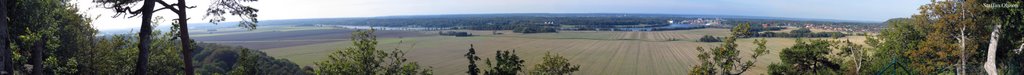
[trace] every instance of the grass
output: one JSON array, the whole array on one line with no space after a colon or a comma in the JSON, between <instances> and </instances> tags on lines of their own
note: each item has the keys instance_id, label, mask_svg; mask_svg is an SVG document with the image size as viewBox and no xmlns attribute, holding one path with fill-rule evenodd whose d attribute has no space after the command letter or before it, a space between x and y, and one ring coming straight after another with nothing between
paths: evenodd
<instances>
[{"instance_id":1,"label":"grass","mask_svg":"<svg viewBox=\"0 0 1024 75\"><path fill-rule=\"evenodd\" d=\"M396 48L409 51L406 57L423 65L433 67L435 74L449 75L454 74L463 74L468 63L462 55L469 48L469 44L474 44L479 56L492 59L496 50L508 50L515 49L517 54L526 60L524 71L531 69L533 65L538 63L545 52L557 53L570 59L570 63L582 65L580 71L574 74L588 75L601 74L624 75L675 75L684 74L689 71L690 67L697 64L697 46L708 48L722 43L714 43L694 42L704 35L723 36L728 35L728 29L697 29L695 30L639 32L576 31L570 31L557 33L515 34L502 30L503 35L490 35L492 31L468 31L481 36L469 37L435 36L395 38L382 38L379 49L390 50ZM312 65L316 62L326 59L328 54L349 46L350 41L333 42L263 50L271 56L288 59L300 65ZM779 61L776 53L783 48L793 46L795 39L791 38L768 38L770 53L758 59L755 67L744 74L762 74L767 72L767 65ZM754 49L753 38L738 39L742 57L748 57L753 51L745 51ZM845 37L852 41L864 38L862 37L852 36L854 37ZM670 39L678 39L682 41L664 41ZM621 39L633 39L631 40L619 40ZM477 64L484 65L482 62Z\"/></svg>"}]
</instances>

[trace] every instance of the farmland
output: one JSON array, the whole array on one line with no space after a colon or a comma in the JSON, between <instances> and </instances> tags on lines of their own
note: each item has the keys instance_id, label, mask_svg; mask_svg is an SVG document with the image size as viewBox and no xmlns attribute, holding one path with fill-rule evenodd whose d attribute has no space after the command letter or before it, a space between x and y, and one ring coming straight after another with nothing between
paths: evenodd
<instances>
[{"instance_id":1,"label":"farmland","mask_svg":"<svg viewBox=\"0 0 1024 75\"><path fill-rule=\"evenodd\" d=\"M478 55L485 58L492 58L496 50L515 50L517 54L526 60L525 64L527 70L531 69L533 64L537 64L544 53L549 52L556 53L566 57L574 64L579 64L583 67L575 74L590 75L600 74L617 75L672 75L685 74L691 66L696 65L697 46L711 47L721 43L712 43L696 42L702 35L725 36L729 34L728 29L696 29L690 30L639 32L605 31L566 31L555 33L520 34L509 31L497 31L502 35L493 35L491 31L458 30L469 32L479 36L467 37L437 36L424 35L437 32L435 31L378 31L380 49L387 50L399 49L408 51L406 57L413 61L433 68L435 74L449 75L454 74L460 74L466 71L467 60L462 56L467 50L470 44L475 45ZM211 36L215 37L231 37L236 39L222 39L210 38L205 40L215 43L219 42L246 47L254 47L274 57L287 59L303 66L310 66L322 59L326 59L328 54L349 46L350 42L347 37L346 29L313 29L309 30L285 31L276 32L268 31L257 33L245 33ZM789 38L767 38L771 53L759 59L754 68L744 74L765 74L767 65L778 61L776 51L792 45L795 39ZM753 39L738 39L742 57L748 57L751 51L746 51L754 48ZM283 40L295 40L302 37L301 44L295 44L287 43L297 41L279 41ZM862 40L860 35L841 39ZM301 33L311 33L330 34L332 35L300 34ZM245 37L260 35L267 37ZM336 39L334 40L311 40L318 39ZM243 43L230 43L232 42L245 42ZM485 63L479 62L482 66Z\"/></svg>"},{"instance_id":2,"label":"farmland","mask_svg":"<svg viewBox=\"0 0 1024 75\"><path fill-rule=\"evenodd\" d=\"M350 29L321 27L303 26L289 26L287 27L269 27L250 31L236 28L230 28L220 29L217 31L206 31L192 32L196 35L194 38L195 40L209 43L215 43L239 46L256 49L264 49L295 46L331 42L349 40L350 33L355 30ZM415 31L379 31L377 36L383 38L399 38L404 37L427 36L429 35Z\"/></svg>"}]
</instances>

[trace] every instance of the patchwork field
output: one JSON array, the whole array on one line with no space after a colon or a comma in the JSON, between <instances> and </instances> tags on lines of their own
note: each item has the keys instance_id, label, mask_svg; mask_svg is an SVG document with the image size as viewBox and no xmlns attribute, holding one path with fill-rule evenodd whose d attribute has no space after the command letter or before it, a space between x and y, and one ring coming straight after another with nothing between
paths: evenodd
<instances>
[{"instance_id":1,"label":"patchwork field","mask_svg":"<svg viewBox=\"0 0 1024 75\"><path fill-rule=\"evenodd\" d=\"M581 70L575 74L588 75L675 75L684 74L689 71L690 67L698 63L696 47L701 46L705 48L715 46L721 43L712 43L694 42L703 35L724 36L730 32L726 29L698 29L696 30L642 32L583 31L573 31L554 33L522 34L513 34L509 31L497 31L503 35L492 35L492 31L467 31L480 36L466 37L438 36L431 36L379 39L381 48L388 50L398 49L410 51L406 57L421 64L433 67L435 74L449 75L465 73L468 63L462 55L466 52L470 44L473 44L481 57L492 58L496 50L515 50L517 54L526 60L526 70L532 69L533 65L538 63L545 52L556 53L569 58L571 63L582 65ZM311 65L326 58L332 52L349 46L351 42L347 41L332 42L266 49L262 50L272 56L288 59L300 65ZM760 58L753 69L744 74L765 74L767 65L778 61L777 51L794 44L795 38L764 38L768 40L768 45L771 53ZM754 48L753 39L739 39L738 43L743 57L748 57L751 51L746 51ZM864 40L861 35L837 39ZM424 31L423 33L430 33L430 31ZM668 39L680 39L672 41Z\"/></svg>"}]
</instances>

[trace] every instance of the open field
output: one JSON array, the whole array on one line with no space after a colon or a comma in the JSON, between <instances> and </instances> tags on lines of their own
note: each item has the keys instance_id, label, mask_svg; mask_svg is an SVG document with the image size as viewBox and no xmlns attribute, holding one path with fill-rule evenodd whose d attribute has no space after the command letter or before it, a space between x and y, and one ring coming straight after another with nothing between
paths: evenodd
<instances>
[{"instance_id":1,"label":"open field","mask_svg":"<svg viewBox=\"0 0 1024 75\"><path fill-rule=\"evenodd\" d=\"M469 32L478 36L466 37L436 36L437 31L377 31L380 49L387 50L399 49L409 51L406 57L421 64L433 67L435 74L449 75L454 74L461 74L465 71L466 59L462 56L472 43L476 46L479 56L487 58L492 58L496 50L515 50L517 54L526 60L525 70L532 69L533 65L538 63L545 52L557 53L570 59L571 63L582 65L581 70L575 74L592 75L671 75L684 74L689 71L690 67L697 64L697 47L708 48L722 43L715 43L695 42L704 35L726 36L730 33L728 29L720 29L710 28L705 29L666 31L637 32L617 31L564 31L557 33L520 34L509 31L492 31L454 30ZM354 30L348 29L308 27L273 27L250 31L244 31L227 29L210 32L194 38L198 41L234 45L261 50L274 57L287 59L303 66L308 66L327 58L328 54L346 47L350 46L349 35ZM784 48L793 45L796 39L792 38L767 38L770 53L758 59L754 68L744 74L759 74L766 73L766 65L779 62L776 52ZM740 45L741 57L748 57L754 47L753 40L758 38L746 38L736 41ZM850 40L863 45L864 36L849 36L835 40ZM493 32L504 33L500 35L494 35ZM814 38L818 39L833 39L831 38Z\"/></svg>"},{"instance_id":2,"label":"open field","mask_svg":"<svg viewBox=\"0 0 1024 75\"><path fill-rule=\"evenodd\" d=\"M469 47L469 44L474 44L479 56L492 59L496 50L508 50L515 49L516 53L526 60L526 70L532 69L533 65L538 63L545 52L557 53L570 59L570 63L579 64L583 67L577 74L588 75L673 75L684 74L689 71L690 67L698 63L696 47L701 46L707 48L721 43L712 43L694 42L701 36L705 35L724 36L729 33L727 29L698 29L694 30L639 32L584 31L569 31L557 33L515 34L508 31L499 31L504 35L491 35L492 31L468 31L478 36L468 37L434 36L379 39L381 49L390 50L396 48L409 51L406 57L421 64L433 67L435 74L451 75L456 74L462 74L468 64L463 55ZM261 50L272 56L288 59L300 65L311 65L326 58L331 52L348 47L351 42L347 41L331 42ZM771 53L760 58L753 69L744 74L765 74L767 65L779 61L776 53L783 48L793 45L795 39L789 38L766 38ZM737 40L742 54L741 57L748 57L751 51L746 51L754 48L753 38ZM863 40L863 36L851 36L843 39L859 40ZM667 41L672 38L681 39L677 41Z\"/></svg>"}]
</instances>

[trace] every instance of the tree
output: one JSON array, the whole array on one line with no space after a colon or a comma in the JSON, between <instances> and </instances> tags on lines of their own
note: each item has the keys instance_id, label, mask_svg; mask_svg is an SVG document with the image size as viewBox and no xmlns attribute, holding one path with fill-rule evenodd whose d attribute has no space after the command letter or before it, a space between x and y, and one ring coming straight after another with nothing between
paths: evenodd
<instances>
[{"instance_id":1,"label":"tree","mask_svg":"<svg viewBox=\"0 0 1024 75\"><path fill-rule=\"evenodd\" d=\"M7 13L8 5L9 0L0 0L0 74L9 74L13 73L13 62L11 54L12 52L9 46L10 46L9 40L8 40L10 37L7 30L8 30L9 22Z\"/></svg>"},{"instance_id":2,"label":"tree","mask_svg":"<svg viewBox=\"0 0 1024 75\"><path fill-rule=\"evenodd\" d=\"M989 47L988 52L995 52L995 54L990 53L985 56L977 56L980 57L989 57L994 55L995 68L999 74L1015 75L1024 74L1024 65L1020 64L1024 58L1024 54L1020 53L1019 49L1024 48L1024 35L1019 35L1024 33L1024 10L1020 5L1024 4L1024 1L1014 0L980 0L976 1L975 6L984 6L981 13L975 12L975 13L985 17L979 19L988 24L978 25L975 26L985 26L977 28L981 31L976 32L984 32L990 30L994 30L990 32L998 32L998 34L991 35L988 37L998 37L998 39L992 39L982 36L978 36L978 38L993 40L999 40L997 41L989 41L988 44L997 46L988 46L991 47L997 47L992 51L994 49ZM987 6L990 5L1010 5L1008 6ZM984 28L996 28L992 29L984 30ZM974 33L977 34L989 34L987 33ZM989 66L987 61L984 66ZM1014 49L1018 49L1017 52L1013 52ZM993 43L999 43L997 44L991 44ZM984 59L988 61L988 58Z\"/></svg>"},{"instance_id":3,"label":"tree","mask_svg":"<svg viewBox=\"0 0 1024 75\"><path fill-rule=\"evenodd\" d=\"M699 39L699 42L721 42L721 39L720 38L708 35L705 35Z\"/></svg>"},{"instance_id":4,"label":"tree","mask_svg":"<svg viewBox=\"0 0 1024 75\"><path fill-rule=\"evenodd\" d=\"M470 48L466 54L464 55L468 60L470 64L468 67L468 71L466 73L470 74L471 75L478 75L480 71L478 67L475 62L476 61L481 59L477 56L476 55L475 49L474 49L472 44L471 43Z\"/></svg>"},{"instance_id":5,"label":"tree","mask_svg":"<svg viewBox=\"0 0 1024 75\"><path fill-rule=\"evenodd\" d=\"M997 29L1000 29L1001 25L997 25L993 30L991 33L989 46L987 52L986 56L986 60L984 63L984 67L987 73L988 74L992 75L996 75L1000 74L997 72L996 64L995 62L996 62L995 58L997 49L999 36L996 36L999 34L999 30Z\"/></svg>"},{"instance_id":6,"label":"tree","mask_svg":"<svg viewBox=\"0 0 1024 75\"><path fill-rule=\"evenodd\" d=\"M236 63L235 68L228 73L230 75L257 75L257 65L258 61L259 60L253 59L257 57L251 52L247 49L243 49L239 54L240 54Z\"/></svg>"},{"instance_id":7,"label":"tree","mask_svg":"<svg viewBox=\"0 0 1024 75\"><path fill-rule=\"evenodd\" d=\"M552 55L549 51L542 59L543 59L542 63L534 65L534 68L532 72L531 70L531 74L536 75L568 75L572 73L573 72L578 71L580 66L578 65L574 65L568 62L568 59L565 58L556 54Z\"/></svg>"},{"instance_id":8,"label":"tree","mask_svg":"<svg viewBox=\"0 0 1024 75\"><path fill-rule=\"evenodd\" d=\"M881 30L880 34L876 36L870 37L865 42L874 49L871 49L873 53L867 60L866 65L872 65L870 66L865 66L864 69L866 73L914 73L912 72L907 72L913 70L903 70L911 68L903 66L895 64L905 64L910 62L904 61L892 61L895 60L906 60L906 52L910 50L914 50L918 49L920 42L924 41L925 36L927 32L926 26L913 23L917 22L916 19L910 18L893 18L895 19L890 19L883 23L887 24L887 29ZM895 67L888 67L884 65L892 65Z\"/></svg>"},{"instance_id":9,"label":"tree","mask_svg":"<svg viewBox=\"0 0 1024 75\"><path fill-rule=\"evenodd\" d=\"M94 0L94 2L100 3L105 6L108 6L103 8L112 9L117 13L114 17L120 16L126 14L132 14L129 18L134 17L141 14L142 16L142 23L140 28L139 37L140 42L137 48L138 48L139 52L137 60L135 65L135 75L147 75L146 71L147 69L146 65L149 57L148 57L150 49L149 50L151 39L152 27L151 23L153 22L152 18L154 10L154 4L157 0ZM131 6L140 1L142 1L142 7L138 9L132 9Z\"/></svg>"},{"instance_id":10,"label":"tree","mask_svg":"<svg viewBox=\"0 0 1024 75\"><path fill-rule=\"evenodd\" d=\"M486 60L487 65L489 68L486 72L485 70L485 75L515 75L522 70L522 65L525 61L521 59L516 55L514 50L508 51L503 51L499 50L496 55L494 59L494 63L489 59Z\"/></svg>"},{"instance_id":11,"label":"tree","mask_svg":"<svg viewBox=\"0 0 1024 75\"><path fill-rule=\"evenodd\" d=\"M982 44L988 44L987 38L982 36L999 36L997 35L984 35L991 32L989 28L994 22L987 21L995 18L995 16L985 16L990 8L984 6L985 1L977 0L954 0L950 1L935 1L932 3L924 5L919 8L920 13L912 17L913 22L910 24L919 25L924 32L924 36L917 39L925 39L919 43L912 49L904 52L908 62L908 66L915 71L926 74L947 73L955 73L956 67L962 67L979 66L982 60L974 59L979 57L986 47ZM978 37L966 37L959 39L952 38L959 36L980 36ZM967 69L963 72L971 71L971 69ZM896 35L907 35L905 34L893 34ZM976 68L973 72L978 72ZM1000 16L1008 16L1006 15L997 15Z\"/></svg>"},{"instance_id":12,"label":"tree","mask_svg":"<svg viewBox=\"0 0 1024 75\"><path fill-rule=\"evenodd\" d=\"M215 1L207 11L206 17L214 17L208 22L214 23L218 22L225 21L223 16L226 12L230 12L230 14L235 15L241 17L242 21L240 21L238 26L252 30L255 29L257 21L256 17L257 17L256 13L259 10L252 7L240 4L242 2L254 2L258 0L213 0ZM182 53L184 58L191 58L189 59L184 59L186 68L186 75L193 75L193 66L191 61L193 50L191 41L193 41L189 36L187 19L189 19L186 14L186 10L189 9L194 8L194 6L190 7L185 6L186 2L185 0L178 0L178 3L172 4L168 4L162 1L157 1L164 6L164 8L172 10L178 17L175 24L173 24L172 29L179 31L177 34L179 39L181 38L182 49Z\"/></svg>"},{"instance_id":13,"label":"tree","mask_svg":"<svg viewBox=\"0 0 1024 75\"><path fill-rule=\"evenodd\" d=\"M844 71L848 71L844 73L851 74L861 74L864 61L866 61L867 60L863 58L867 58L865 52L866 48L862 45L856 44L848 40L845 41L833 41L833 42L832 46L836 48L834 49L840 50L840 52L834 56L832 61L837 61L841 63L845 63L847 64L842 64ZM845 60L841 58L852 58L852 59L844 61L842 60Z\"/></svg>"},{"instance_id":14,"label":"tree","mask_svg":"<svg viewBox=\"0 0 1024 75\"><path fill-rule=\"evenodd\" d=\"M751 60L744 61L739 57L739 50L736 49L737 45L735 42L737 38L748 33L749 28L749 24L742 24L737 26L732 29L732 36L726 37L725 36L724 43L717 47L713 47L707 50L701 47L696 48L702 53L698 55L699 60L702 63L691 68L690 74L697 75L730 74L741 74L747 71L750 67L754 66L752 62L756 62L756 58L767 53L767 49L765 45L766 42L763 38L759 40L755 40L753 43L759 46L753 50L754 54L750 56Z\"/></svg>"},{"instance_id":15,"label":"tree","mask_svg":"<svg viewBox=\"0 0 1024 75\"><path fill-rule=\"evenodd\" d=\"M779 53L779 57L782 61L782 63L774 63L769 66L770 74L777 75L794 75L817 74L841 74L841 67L839 62L831 61L834 59L828 57L832 50L829 42L822 40L812 40L808 42L804 42L803 40L797 40L797 42L794 46L784 49Z\"/></svg>"},{"instance_id":16,"label":"tree","mask_svg":"<svg viewBox=\"0 0 1024 75\"><path fill-rule=\"evenodd\" d=\"M182 49L181 52L183 58L190 58L188 59L181 59L186 62L185 65L185 70L187 70L186 75L193 75L192 63L190 59L192 56L192 45L191 40L188 35L188 31L187 20L189 19L186 14L187 9L194 8L194 6L186 6L186 0L177 0L178 3L169 4L162 0L93 0L93 1L101 4L105 8L114 10L117 13L114 17L130 14L129 18L134 17L140 14L142 15L143 22L139 34L141 43L140 44L140 60L146 61L149 49L145 49L149 46L150 37L152 30L151 19L154 12L162 10L169 10L178 15L178 17L172 27L177 27L171 32L178 31L175 35L179 36L176 38L181 38ZM207 11L206 17L212 17L209 22L219 22L224 21L223 15L229 12L233 15L238 15L244 20L239 23L239 26L251 29L255 29L257 18L255 20L257 9L240 4L240 2L253 2L257 0L215 0L213 4ZM142 1L142 7L138 9L132 9L132 6L140 1ZM156 2L164 7L153 10ZM138 69L145 70L146 66L138 66ZM144 71L136 71L140 74L146 74ZM140 61L137 65L146 63Z\"/></svg>"},{"instance_id":17,"label":"tree","mask_svg":"<svg viewBox=\"0 0 1024 75\"><path fill-rule=\"evenodd\" d=\"M385 52L377 49L377 45L376 36L373 35L374 30L358 30L352 33L352 47L337 51L329 55L329 59L315 64L319 67L316 74L337 75L377 75L382 74L386 75L397 74L409 75L416 74L431 75L431 70L424 67L420 67L416 62L407 62L402 51L396 49L390 53Z\"/></svg>"},{"instance_id":18,"label":"tree","mask_svg":"<svg viewBox=\"0 0 1024 75\"><path fill-rule=\"evenodd\" d=\"M9 74L13 74L19 72L30 72L22 68L16 68L15 64L19 65L24 64L31 64L34 70L30 69L33 74L63 74L74 73L74 71L66 70L55 70L59 68L66 69L73 66L66 64L71 64L76 62L73 55L78 54L79 49L87 49L95 32L89 25L89 20L76 13L77 9L73 6L66 4L66 1L56 0L4 0L1 4L6 9L15 11L4 11L3 15L10 15L7 17L3 17L7 28L3 30L6 39L0 39L9 42L4 43L8 51L0 54L6 54L1 56L9 56L4 58L4 70ZM29 73L19 73L22 74L31 74Z\"/></svg>"}]
</instances>

